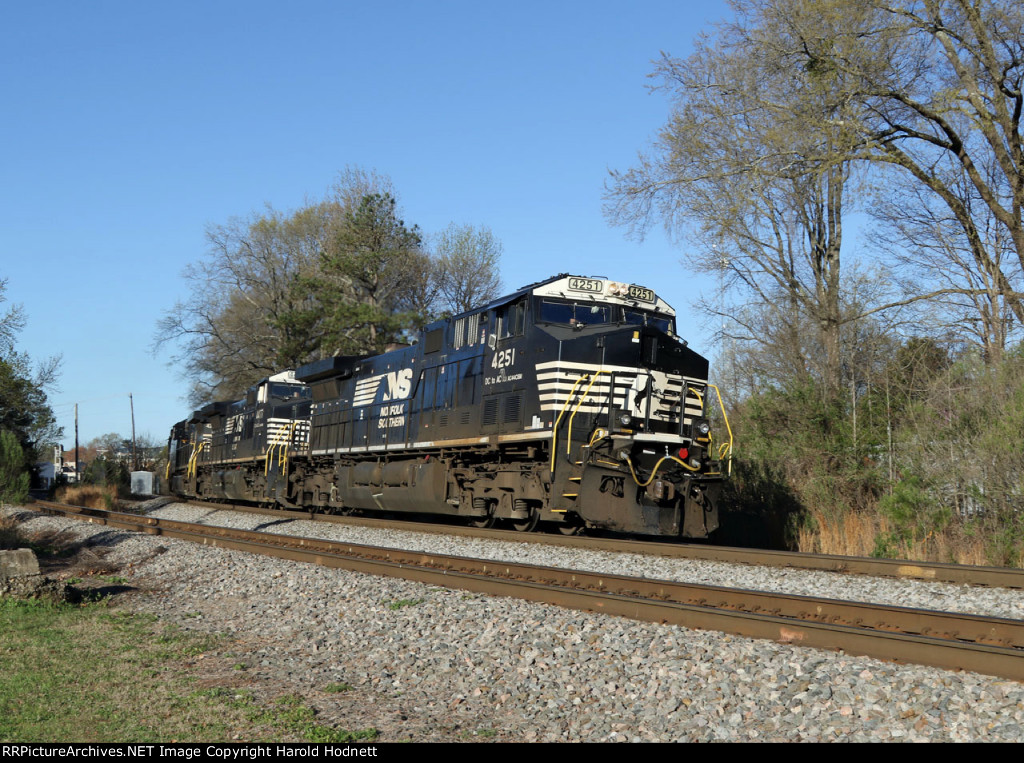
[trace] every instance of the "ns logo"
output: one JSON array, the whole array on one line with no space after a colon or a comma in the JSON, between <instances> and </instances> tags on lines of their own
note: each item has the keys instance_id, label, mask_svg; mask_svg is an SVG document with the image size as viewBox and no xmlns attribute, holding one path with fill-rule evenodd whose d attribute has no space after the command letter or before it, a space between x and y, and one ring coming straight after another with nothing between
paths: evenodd
<instances>
[{"instance_id":1,"label":"ns logo","mask_svg":"<svg viewBox=\"0 0 1024 763\"><path fill-rule=\"evenodd\" d=\"M387 389L383 396L383 401L399 400L407 398L410 395L412 383L412 369L400 369L400 370L387 373L385 377L387 381Z\"/></svg>"}]
</instances>

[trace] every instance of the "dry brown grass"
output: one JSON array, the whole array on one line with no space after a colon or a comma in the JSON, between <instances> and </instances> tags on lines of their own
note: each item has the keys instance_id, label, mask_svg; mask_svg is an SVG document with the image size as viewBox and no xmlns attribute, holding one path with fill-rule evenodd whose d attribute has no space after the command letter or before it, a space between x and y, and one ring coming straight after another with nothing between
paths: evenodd
<instances>
[{"instance_id":1,"label":"dry brown grass","mask_svg":"<svg viewBox=\"0 0 1024 763\"><path fill-rule=\"evenodd\" d=\"M887 518L873 513L850 513L837 518L827 518L819 512L812 512L816 529L802 528L798 535L798 551L806 553L817 553L856 556L871 556L876 548L876 538L889 534L894 529ZM922 540L913 542L896 556L913 560L988 566L992 563L987 553L984 539L980 536L970 537L951 530L943 533L932 534Z\"/></svg>"},{"instance_id":2,"label":"dry brown grass","mask_svg":"<svg viewBox=\"0 0 1024 763\"><path fill-rule=\"evenodd\" d=\"M928 539L924 542L930 554L929 559L942 562L952 562L961 564L983 566L991 564L984 540L979 537L968 538L960 534L957 538L948 533L944 533Z\"/></svg>"},{"instance_id":3,"label":"dry brown grass","mask_svg":"<svg viewBox=\"0 0 1024 763\"><path fill-rule=\"evenodd\" d=\"M811 511L817 529L801 528L798 538L798 550L802 552L858 556L869 556L875 546L875 536L884 530L876 515L857 513L847 514L837 519L828 518L819 512Z\"/></svg>"},{"instance_id":4,"label":"dry brown grass","mask_svg":"<svg viewBox=\"0 0 1024 763\"><path fill-rule=\"evenodd\" d=\"M77 486L67 486L58 490L55 497L58 502L98 509L113 509L117 507L118 495L117 486L102 486L81 485Z\"/></svg>"}]
</instances>

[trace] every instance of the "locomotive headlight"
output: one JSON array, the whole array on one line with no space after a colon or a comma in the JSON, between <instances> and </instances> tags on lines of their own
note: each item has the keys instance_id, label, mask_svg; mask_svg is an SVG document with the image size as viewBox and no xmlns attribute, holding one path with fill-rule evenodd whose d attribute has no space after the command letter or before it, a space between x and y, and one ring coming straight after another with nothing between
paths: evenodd
<instances>
[{"instance_id":1,"label":"locomotive headlight","mask_svg":"<svg viewBox=\"0 0 1024 763\"><path fill-rule=\"evenodd\" d=\"M693 427L694 437L698 442L705 443L710 442L710 432L711 426L709 420L702 418L694 420Z\"/></svg>"},{"instance_id":2,"label":"locomotive headlight","mask_svg":"<svg viewBox=\"0 0 1024 763\"><path fill-rule=\"evenodd\" d=\"M628 427L632 422L632 417L628 414L623 414L619 416L619 420L620 424L624 427Z\"/></svg>"}]
</instances>

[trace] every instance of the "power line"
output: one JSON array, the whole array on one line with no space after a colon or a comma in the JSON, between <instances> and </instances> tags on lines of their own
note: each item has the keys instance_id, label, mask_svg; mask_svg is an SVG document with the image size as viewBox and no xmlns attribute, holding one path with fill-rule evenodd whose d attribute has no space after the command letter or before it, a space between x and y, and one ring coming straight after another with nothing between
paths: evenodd
<instances>
[{"instance_id":1,"label":"power line","mask_svg":"<svg viewBox=\"0 0 1024 763\"><path fill-rule=\"evenodd\" d=\"M110 395L65 403L55 403L51 404L51 409L62 408L72 408L76 405L86 403L109 400L131 395L131 393L118 393Z\"/></svg>"}]
</instances>

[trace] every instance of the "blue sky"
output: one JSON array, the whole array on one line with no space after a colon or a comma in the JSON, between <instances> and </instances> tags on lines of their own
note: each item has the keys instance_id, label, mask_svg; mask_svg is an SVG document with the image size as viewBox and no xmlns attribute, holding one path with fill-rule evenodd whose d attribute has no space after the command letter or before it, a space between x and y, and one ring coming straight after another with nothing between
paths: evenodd
<instances>
[{"instance_id":1,"label":"blue sky","mask_svg":"<svg viewBox=\"0 0 1024 763\"><path fill-rule=\"evenodd\" d=\"M205 228L271 206L286 212L325 194L340 170L351 164L391 176L407 222L436 233L452 222L488 226L503 243L502 279L509 290L560 272L600 275L650 286L682 312L699 291L715 288L679 265L686 252L656 229L642 244L628 239L602 217L602 195L608 169L628 169L668 117L666 96L647 92L648 76L660 51L686 56L695 35L728 12L724 3L650 0L629 2L347 2L56 2L0 4L0 147L0 278L8 278L7 298L23 306L29 320L18 347L36 358L63 355L60 389L50 396L70 447L74 445L73 404L79 402L80 442L111 431L130 435L129 392L134 398L137 431L163 441L171 424L187 415L187 382L169 365L170 352L150 353L157 320L188 292L180 272L206 253ZM715 354L699 321L681 323L682 332L699 352Z\"/></svg>"}]
</instances>

